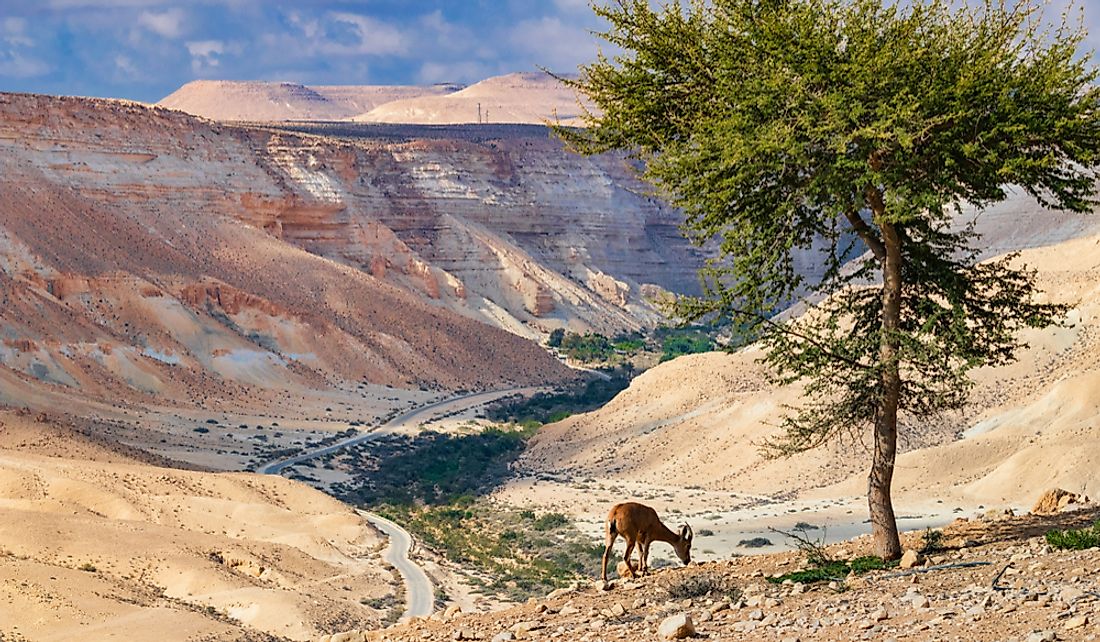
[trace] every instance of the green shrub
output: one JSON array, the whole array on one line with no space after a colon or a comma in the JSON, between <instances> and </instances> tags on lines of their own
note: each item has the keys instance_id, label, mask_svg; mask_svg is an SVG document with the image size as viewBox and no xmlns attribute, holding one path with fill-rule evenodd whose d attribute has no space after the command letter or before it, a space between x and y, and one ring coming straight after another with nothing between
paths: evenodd
<instances>
[{"instance_id":1,"label":"green shrub","mask_svg":"<svg viewBox=\"0 0 1100 642\"><path fill-rule=\"evenodd\" d=\"M1048 544L1053 548L1065 550L1084 550L1100 546L1100 519L1091 528L1058 530L1053 530L1047 533L1045 537Z\"/></svg>"},{"instance_id":2,"label":"green shrub","mask_svg":"<svg viewBox=\"0 0 1100 642\"><path fill-rule=\"evenodd\" d=\"M536 518L533 524L533 528L540 531L554 530L568 524L569 520L566 516L560 513L548 513Z\"/></svg>"}]
</instances>

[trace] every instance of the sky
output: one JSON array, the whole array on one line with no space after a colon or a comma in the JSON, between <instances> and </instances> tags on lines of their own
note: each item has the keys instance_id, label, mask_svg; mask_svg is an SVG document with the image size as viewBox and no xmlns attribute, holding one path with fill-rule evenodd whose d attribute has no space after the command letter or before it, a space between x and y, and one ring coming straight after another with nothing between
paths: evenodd
<instances>
[{"instance_id":1,"label":"sky","mask_svg":"<svg viewBox=\"0 0 1100 642\"><path fill-rule=\"evenodd\" d=\"M586 0L94 0L0 0L0 90L125 98L153 102L194 79L270 80L316 84L428 84L440 82L470 83L495 75L544 67L560 72L574 72L579 64L593 60L599 44L590 31L600 26Z\"/></svg>"},{"instance_id":2,"label":"sky","mask_svg":"<svg viewBox=\"0 0 1100 642\"><path fill-rule=\"evenodd\" d=\"M545 67L565 74L594 59L600 42L590 32L601 27L585 0L0 0L0 90L129 98L153 103L192 79L214 79L286 81L307 84L430 84L440 82L472 83L490 76ZM1084 9L1092 48L1100 48L1100 0L1075 0ZM1070 0L1045 0L1054 14Z\"/></svg>"}]
</instances>

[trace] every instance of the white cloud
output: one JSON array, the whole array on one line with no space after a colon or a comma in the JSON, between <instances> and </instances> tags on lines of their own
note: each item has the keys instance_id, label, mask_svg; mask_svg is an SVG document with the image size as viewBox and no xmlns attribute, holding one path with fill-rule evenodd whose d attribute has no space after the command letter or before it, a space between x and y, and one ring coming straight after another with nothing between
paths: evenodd
<instances>
[{"instance_id":1,"label":"white cloud","mask_svg":"<svg viewBox=\"0 0 1100 642\"><path fill-rule=\"evenodd\" d=\"M30 78L44 75L52 71L52 67L47 63L34 57L26 56L17 51L8 51L0 50L0 77L17 78Z\"/></svg>"},{"instance_id":2,"label":"white cloud","mask_svg":"<svg viewBox=\"0 0 1100 642\"><path fill-rule=\"evenodd\" d=\"M184 25L187 16L179 7L161 12L143 11L138 17L138 24L143 27L161 36L172 39L179 38L184 32Z\"/></svg>"},{"instance_id":3,"label":"white cloud","mask_svg":"<svg viewBox=\"0 0 1100 642\"><path fill-rule=\"evenodd\" d=\"M357 54L362 55L404 55L408 49L408 39L402 31L394 26L368 16L344 12L328 13L330 31L346 26L350 27L356 37L355 41L346 43L327 36L320 44L321 51L339 55Z\"/></svg>"},{"instance_id":4,"label":"white cloud","mask_svg":"<svg viewBox=\"0 0 1100 642\"><path fill-rule=\"evenodd\" d=\"M212 71L220 67L224 56L228 54L239 54L243 49L239 44L217 40L204 40L200 41L187 41L185 45L191 57L191 68L194 75Z\"/></svg>"},{"instance_id":5,"label":"white cloud","mask_svg":"<svg viewBox=\"0 0 1100 642\"><path fill-rule=\"evenodd\" d=\"M428 62L422 64L417 74L417 82L423 84L430 84L446 82L472 82L483 79L488 76L493 75L494 71L479 63L471 61L457 61L448 63Z\"/></svg>"},{"instance_id":6,"label":"white cloud","mask_svg":"<svg viewBox=\"0 0 1100 642\"><path fill-rule=\"evenodd\" d=\"M534 64L545 66L555 71L568 72L575 70L578 65L594 60L598 50L598 43L584 26L569 24L556 17L544 17L536 20L526 20L516 24L508 35L508 41L516 50L524 52Z\"/></svg>"}]
</instances>

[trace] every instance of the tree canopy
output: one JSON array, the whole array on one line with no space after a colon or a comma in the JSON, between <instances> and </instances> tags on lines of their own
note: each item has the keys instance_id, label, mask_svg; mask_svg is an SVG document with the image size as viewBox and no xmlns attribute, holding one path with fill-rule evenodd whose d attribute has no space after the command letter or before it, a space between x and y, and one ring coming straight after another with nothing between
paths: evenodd
<instances>
[{"instance_id":1,"label":"tree canopy","mask_svg":"<svg viewBox=\"0 0 1100 642\"><path fill-rule=\"evenodd\" d=\"M621 0L596 10L611 27L600 36L623 53L585 65L573 85L595 105L583 129L558 131L582 153L626 149L644 161L644 173L686 216L685 232L697 243L715 243L720 251L703 271L704 295L680 300L676 309L689 321L719 315L757 334L779 383L805 382L804 402L783 418L783 434L765 445L774 453L789 453L815 447L846 431L874 437L868 497L877 554L891 559L901 553L890 495L899 420L918 421L966 402L972 368L1009 362L1019 345L1018 329L1056 324L1065 310L1042 302L1030 272L1008 257L980 263L972 229L957 216L965 203L982 208L1006 198L1013 185L1049 207L1087 213L1096 205L1096 171L1100 142L1100 103L1096 69L1082 50L1084 30L1070 21L1049 21L1037 0L992 0L968 5L946 0L693 0L652 7L649 0ZM823 278L811 282L795 268L798 254L820 250ZM811 312L790 320L776 315L800 296L816 302Z\"/></svg>"}]
</instances>

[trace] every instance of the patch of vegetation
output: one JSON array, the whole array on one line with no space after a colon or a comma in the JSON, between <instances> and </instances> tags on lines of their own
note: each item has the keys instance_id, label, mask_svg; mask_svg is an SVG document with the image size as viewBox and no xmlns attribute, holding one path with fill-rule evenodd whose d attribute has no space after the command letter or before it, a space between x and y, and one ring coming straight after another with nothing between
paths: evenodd
<instances>
[{"instance_id":1,"label":"patch of vegetation","mask_svg":"<svg viewBox=\"0 0 1100 642\"><path fill-rule=\"evenodd\" d=\"M680 356L711 351L716 348L716 344L712 336L699 327L675 327L659 326L654 333L655 338L659 341L661 352L660 362L665 362Z\"/></svg>"},{"instance_id":2,"label":"patch of vegetation","mask_svg":"<svg viewBox=\"0 0 1100 642\"><path fill-rule=\"evenodd\" d=\"M755 538L740 540L738 546L746 548L759 548L773 545L769 539L762 537L753 537Z\"/></svg>"},{"instance_id":3,"label":"patch of vegetation","mask_svg":"<svg viewBox=\"0 0 1100 642\"><path fill-rule=\"evenodd\" d=\"M936 552L944 550L944 535L942 531L929 528L928 527L922 537L922 545L919 551L922 555L927 555Z\"/></svg>"},{"instance_id":4,"label":"patch of vegetation","mask_svg":"<svg viewBox=\"0 0 1100 642\"><path fill-rule=\"evenodd\" d=\"M557 329L553 331L547 341L547 345L556 349L568 358L588 364L623 364L639 359L660 362L667 361L683 355L711 351L718 347L716 339L722 328L714 325L695 325L683 327L662 325L647 333L639 332L624 333L611 338L597 333L578 334Z\"/></svg>"},{"instance_id":5,"label":"patch of vegetation","mask_svg":"<svg viewBox=\"0 0 1100 642\"><path fill-rule=\"evenodd\" d=\"M488 492L507 476L509 466L520 454L533 431L528 429L508 430L490 428L474 434L451 435L428 431L414 437L396 436L385 441L379 439L371 454L356 461L357 484L352 488L334 488L345 501L362 504L446 505L466 496Z\"/></svg>"},{"instance_id":6,"label":"patch of vegetation","mask_svg":"<svg viewBox=\"0 0 1100 642\"><path fill-rule=\"evenodd\" d=\"M535 530L543 531L555 530L569 524L568 518L561 513L551 512L538 517L534 521L532 525Z\"/></svg>"},{"instance_id":7,"label":"patch of vegetation","mask_svg":"<svg viewBox=\"0 0 1100 642\"><path fill-rule=\"evenodd\" d=\"M604 405L629 385L628 373L620 369L613 373L610 380L593 379L577 387L549 393L538 393L528 398L516 399L502 399L490 404L485 412L486 418L499 423L514 423L526 429L531 430L545 424L560 421L575 413L586 412L596 409Z\"/></svg>"},{"instance_id":8,"label":"patch of vegetation","mask_svg":"<svg viewBox=\"0 0 1100 642\"><path fill-rule=\"evenodd\" d=\"M1045 534L1046 542L1055 549L1068 550L1084 550L1100 546L1100 519L1089 528L1060 530L1053 530Z\"/></svg>"},{"instance_id":9,"label":"patch of vegetation","mask_svg":"<svg viewBox=\"0 0 1100 642\"><path fill-rule=\"evenodd\" d=\"M483 589L507 599L521 601L590 576L599 566L603 548L574 527L561 514L553 513L535 516L532 512L500 508L466 496L446 505L416 507L388 505L376 510L403 525L427 545L452 561L474 571Z\"/></svg>"},{"instance_id":10,"label":"patch of vegetation","mask_svg":"<svg viewBox=\"0 0 1100 642\"><path fill-rule=\"evenodd\" d=\"M848 560L836 560L829 555L824 546L825 538L824 528L819 538L811 539L806 535L806 529L799 529L789 532L771 529L794 542L794 546L805 558L807 569L766 579L771 583L781 583L788 580L798 583L810 583L828 581L842 582L851 573L858 575L874 570L896 567L899 561L886 561L876 556L863 556Z\"/></svg>"},{"instance_id":11,"label":"patch of vegetation","mask_svg":"<svg viewBox=\"0 0 1100 642\"><path fill-rule=\"evenodd\" d=\"M610 340L605 335L594 333L588 333L581 335L574 333L566 333L562 339L559 346L560 351L570 358L579 361L589 363L606 361L614 354L615 350Z\"/></svg>"},{"instance_id":12,"label":"patch of vegetation","mask_svg":"<svg viewBox=\"0 0 1100 642\"><path fill-rule=\"evenodd\" d=\"M93 573L97 572L97 567L90 563L85 562L80 567L79 565L78 570Z\"/></svg>"},{"instance_id":13,"label":"patch of vegetation","mask_svg":"<svg viewBox=\"0 0 1100 642\"><path fill-rule=\"evenodd\" d=\"M677 600L705 597L720 598L730 602L738 602L742 596L742 591L736 584L733 578L718 572L707 572L691 574L678 573L665 580L662 584L672 599Z\"/></svg>"}]
</instances>

